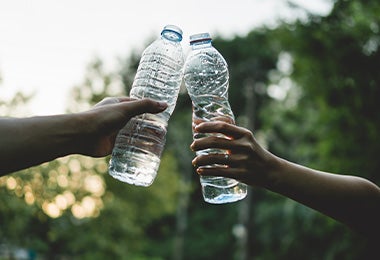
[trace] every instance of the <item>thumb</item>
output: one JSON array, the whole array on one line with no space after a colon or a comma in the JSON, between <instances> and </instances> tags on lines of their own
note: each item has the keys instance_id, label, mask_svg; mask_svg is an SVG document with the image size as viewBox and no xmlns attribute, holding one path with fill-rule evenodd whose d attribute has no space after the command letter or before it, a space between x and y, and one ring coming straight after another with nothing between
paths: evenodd
<instances>
[{"instance_id":1,"label":"thumb","mask_svg":"<svg viewBox=\"0 0 380 260\"><path fill-rule=\"evenodd\" d=\"M128 108L128 113L130 117L133 117L140 114L147 113L151 113L155 114L163 111L168 107L167 103L158 101L155 101L151 99L138 99L140 100L135 100L127 102Z\"/></svg>"}]
</instances>

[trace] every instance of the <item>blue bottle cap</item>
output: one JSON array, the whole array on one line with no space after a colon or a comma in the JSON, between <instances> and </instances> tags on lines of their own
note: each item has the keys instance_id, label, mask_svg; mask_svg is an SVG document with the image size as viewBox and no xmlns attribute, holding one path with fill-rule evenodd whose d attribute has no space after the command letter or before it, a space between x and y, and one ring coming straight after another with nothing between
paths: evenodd
<instances>
[{"instance_id":1,"label":"blue bottle cap","mask_svg":"<svg viewBox=\"0 0 380 260\"><path fill-rule=\"evenodd\" d=\"M176 41L180 42L182 39L182 34L183 34L182 30L178 27L174 25L166 25L163 29L161 33L162 36L169 40Z\"/></svg>"}]
</instances>

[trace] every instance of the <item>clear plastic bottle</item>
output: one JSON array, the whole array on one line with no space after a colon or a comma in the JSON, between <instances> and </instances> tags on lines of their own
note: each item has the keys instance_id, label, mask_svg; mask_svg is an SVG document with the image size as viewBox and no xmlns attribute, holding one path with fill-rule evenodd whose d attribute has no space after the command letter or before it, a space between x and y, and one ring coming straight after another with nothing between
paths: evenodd
<instances>
[{"instance_id":1,"label":"clear plastic bottle","mask_svg":"<svg viewBox=\"0 0 380 260\"><path fill-rule=\"evenodd\" d=\"M222 55L212 46L210 33L203 33L190 36L190 40L191 50L186 60L184 67L184 81L193 104L193 138L196 139L215 134L202 134L194 131L194 126L204 121L221 120L234 124L234 116L228 101L228 95L229 77L228 66ZM246 197L247 193L247 186L233 179L221 177L201 176L200 179L204 200L209 203L218 204L233 202L240 200ZM198 152L196 155L213 153L224 154L228 154L228 151L219 149L206 149ZM222 165L213 165L210 167L226 167ZM228 137L218 134L219 137Z\"/></svg>"},{"instance_id":2,"label":"clear plastic bottle","mask_svg":"<svg viewBox=\"0 0 380 260\"><path fill-rule=\"evenodd\" d=\"M130 93L130 97L139 99L144 98L150 98L155 100L168 102L168 107L164 112L157 114L150 114L148 113L132 118L118 134L112 154L109 167L109 174L115 178L121 181L139 186L148 186L152 184L157 174L160 162L160 158L166 141L167 123L175 107L183 75L184 55L182 47L180 43L182 39L182 30L176 26L172 25L166 25L162 31L161 37L156 40L145 49L142 55L138 68Z\"/></svg>"}]
</instances>

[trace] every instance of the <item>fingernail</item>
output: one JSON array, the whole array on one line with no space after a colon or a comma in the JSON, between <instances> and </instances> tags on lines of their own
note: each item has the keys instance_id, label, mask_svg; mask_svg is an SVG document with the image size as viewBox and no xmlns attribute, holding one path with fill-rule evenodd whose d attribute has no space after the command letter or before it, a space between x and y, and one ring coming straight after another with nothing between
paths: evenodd
<instances>
[{"instance_id":1,"label":"fingernail","mask_svg":"<svg viewBox=\"0 0 380 260\"><path fill-rule=\"evenodd\" d=\"M157 102L160 108L162 108L162 109L167 107L168 106L166 102L159 101Z\"/></svg>"},{"instance_id":2,"label":"fingernail","mask_svg":"<svg viewBox=\"0 0 380 260\"><path fill-rule=\"evenodd\" d=\"M198 174L202 174L203 170L202 168L197 168L196 171Z\"/></svg>"}]
</instances>

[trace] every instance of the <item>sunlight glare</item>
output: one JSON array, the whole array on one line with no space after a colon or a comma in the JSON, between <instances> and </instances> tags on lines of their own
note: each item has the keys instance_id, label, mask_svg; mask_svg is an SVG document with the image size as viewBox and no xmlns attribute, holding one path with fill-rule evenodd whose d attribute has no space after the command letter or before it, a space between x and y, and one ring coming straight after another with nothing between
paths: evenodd
<instances>
[{"instance_id":1,"label":"sunlight glare","mask_svg":"<svg viewBox=\"0 0 380 260\"><path fill-rule=\"evenodd\" d=\"M43 211L50 217L53 218L57 218L61 215L61 211L58 206L54 203L52 203L44 202L42 206Z\"/></svg>"},{"instance_id":2,"label":"sunlight glare","mask_svg":"<svg viewBox=\"0 0 380 260\"><path fill-rule=\"evenodd\" d=\"M24 198L26 203L29 205L31 205L35 202L35 198L32 192L31 191L27 191L24 196L25 196Z\"/></svg>"},{"instance_id":3,"label":"sunlight glare","mask_svg":"<svg viewBox=\"0 0 380 260\"><path fill-rule=\"evenodd\" d=\"M78 219L81 219L85 217L85 211L81 205L77 203L72 206L71 211L74 217Z\"/></svg>"},{"instance_id":4,"label":"sunlight glare","mask_svg":"<svg viewBox=\"0 0 380 260\"><path fill-rule=\"evenodd\" d=\"M86 190L97 196L102 196L104 193L105 189L103 180L100 176L96 175L90 175L92 176L87 176L84 181L84 186Z\"/></svg>"},{"instance_id":5,"label":"sunlight glare","mask_svg":"<svg viewBox=\"0 0 380 260\"><path fill-rule=\"evenodd\" d=\"M65 196L60 194L55 197L55 203L60 210L66 210L68 206L68 201L67 201Z\"/></svg>"},{"instance_id":6,"label":"sunlight glare","mask_svg":"<svg viewBox=\"0 0 380 260\"><path fill-rule=\"evenodd\" d=\"M8 190L13 190L17 187L17 183L16 179L12 177L8 177L6 183Z\"/></svg>"}]
</instances>

